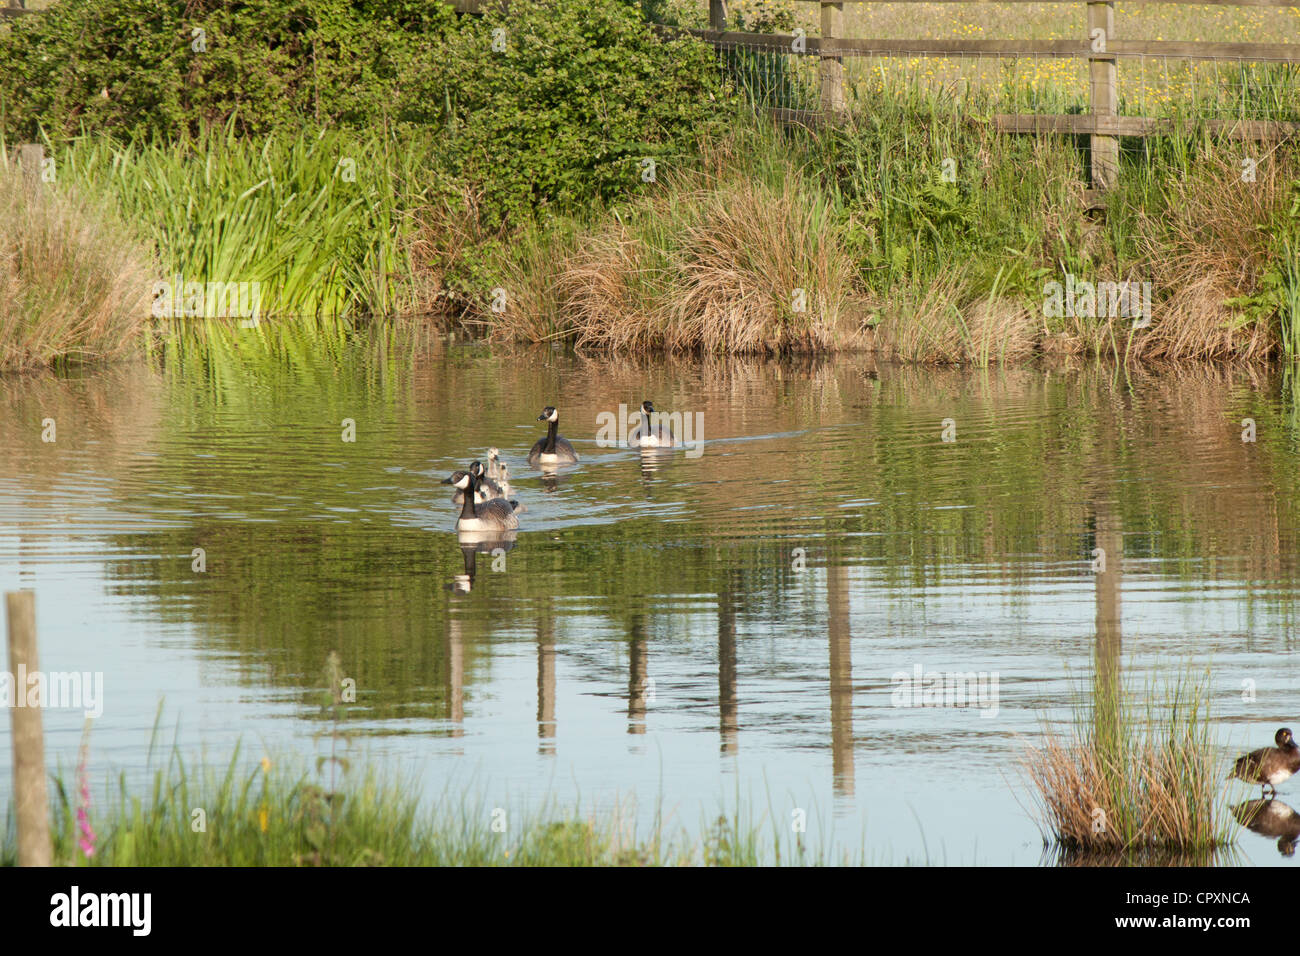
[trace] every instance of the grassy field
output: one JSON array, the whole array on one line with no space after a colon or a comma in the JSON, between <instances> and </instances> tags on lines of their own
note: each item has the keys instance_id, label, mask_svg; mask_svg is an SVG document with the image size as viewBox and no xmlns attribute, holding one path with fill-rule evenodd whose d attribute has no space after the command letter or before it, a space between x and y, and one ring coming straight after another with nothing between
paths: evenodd
<instances>
[{"instance_id":1,"label":"grassy field","mask_svg":"<svg viewBox=\"0 0 1300 956\"><path fill-rule=\"evenodd\" d=\"M1080 58L905 57L852 57L845 59L846 89L850 102L864 104L898 86L913 85L948 93L978 89L1001 111L1062 112L1078 110L1088 99L1088 65ZM1296 119L1300 105L1296 67L1239 64L1235 61L1194 61L1152 57L1119 60L1120 114L1154 116L1194 114L1203 118ZM1036 40L1082 38L1087 35L1084 3L846 3L843 11L846 37L870 39L965 39ZM1118 4L1115 15L1115 37L1130 40L1279 43L1296 43L1300 37L1300 7L1262 9L1149 3ZM821 32L817 5L793 0L740 0L727 6L731 23L756 24L763 33L772 25L786 31L798 25L813 37ZM811 83L816 76L815 58L790 58L786 68ZM707 19L707 4L702 4L696 17Z\"/></svg>"}]
</instances>

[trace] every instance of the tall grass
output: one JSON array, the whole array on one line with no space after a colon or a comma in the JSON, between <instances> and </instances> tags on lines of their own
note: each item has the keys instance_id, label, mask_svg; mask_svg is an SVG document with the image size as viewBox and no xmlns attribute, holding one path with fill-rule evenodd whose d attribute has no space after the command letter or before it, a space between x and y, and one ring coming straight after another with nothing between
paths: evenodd
<instances>
[{"instance_id":1,"label":"tall grass","mask_svg":"<svg viewBox=\"0 0 1300 956\"><path fill-rule=\"evenodd\" d=\"M75 188L58 188L47 182L28 183L16 164L9 163L0 142L0 309L0 371L112 358L141 343L148 313L150 276L158 271L155 259L109 205Z\"/></svg>"},{"instance_id":2,"label":"tall grass","mask_svg":"<svg viewBox=\"0 0 1300 956\"><path fill-rule=\"evenodd\" d=\"M162 251L162 281L179 275L187 282L259 282L262 316L341 316L418 310L419 296L412 284L406 212L428 191L421 174L419 137L408 137L399 145L379 134L360 136L331 130L253 142L237 137L231 128L216 128L194 138L168 143L118 143L104 137L84 137L54 150L61 179L113 200L126 218Z\"/></svg>"},{"instance_id":3,"label":"tall grass","mask_svg":"<svg viewBox=\"0 0 1300 956\"><path fill-rule=\"evenodd\" d=\"M1206 851L1232 843L1232 819L1222 800L1223 768L1217 758L1211 731L1208 677L1187 671L1143 687L1124 686L1101 667L1093 691L1082 695L1073 730L1067 735L1046 727L1041 746L1028 748L1023 763L1044 828L1055 845L1065 851L1144 853L1152 851Z\"/></svg>"},{"instance_id":4,"label":"tall grass","mask_svg":"<svg viewBox=\"0 0 1300 956\"><path fill-rule=\"evenodd\" d=\"M658 814L652 827L639 831L630 807L591 811L545 805L528 810L498 805L470 790L446 792L426 802L414 780L345 765L342 775L322 768L340 761L332 750L319 760L315 773L303 768L301 761L264 758L254 763L237 748L223 767L189 763L174 746L143 789L120 774L109 794L96 796L76 784L80 770L53 774L53 849L56 862L74 866L641 866L706 865L710 866L797 865L843 862L784 833L784 827L756 822L740 808L704 820L697 836L666 824ZM15 866L18 853L11 806L0 834L0 866ZM87 829L94 835L91 848L86 845Z\"/></svg>"}]
</instances>

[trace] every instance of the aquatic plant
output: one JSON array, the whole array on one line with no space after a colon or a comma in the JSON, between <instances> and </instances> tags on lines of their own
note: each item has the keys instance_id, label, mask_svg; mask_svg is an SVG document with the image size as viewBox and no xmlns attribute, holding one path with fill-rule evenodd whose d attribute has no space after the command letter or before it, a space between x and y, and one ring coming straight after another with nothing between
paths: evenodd
<instances>
[{"instance_id":1,"label":"aquatic plant","mask_svg":"<svg viewBox=\"0 0 1300 956\"><path fill-rule=\"evenodd\" d=\"M1069 851L1100 851L1139 854L1155 850L1205 851L1233 843L1233 821L1223 802L1223 769L1211 730L1208 675L1187 670L1140 688L1124 685L1113 671L1114 663L1100 659L1092 687L1081 691L1073 728L1066 734L1045 726L1041 745L1027 747L1022 763L1048 844Z\"/></svg>"}]
</instances>

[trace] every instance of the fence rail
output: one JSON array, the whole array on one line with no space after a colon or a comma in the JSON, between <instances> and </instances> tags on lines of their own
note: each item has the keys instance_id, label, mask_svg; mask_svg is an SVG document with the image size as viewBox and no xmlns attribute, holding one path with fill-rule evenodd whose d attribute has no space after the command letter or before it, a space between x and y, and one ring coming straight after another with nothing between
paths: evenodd
<instances>
[{"instance_id":1,"label":"fence rail","mask_svg":"<svg viewBox=\"0 0 1300 956\"><path fill-rule=\"evenodd\" d=\"M1119 138L1157 136L1172 130L1170 121L1152 117L1118 115L1118 61L1181 60L1300 65L1300 43L1269 43L1150 40L1125 40L1115 35L1114 18L1116 0L798 0L820 6L820 35L751 33L726 29L726 0L709 0L709 29L659 28L666 32L689 33L721 50L815 57L818 61L818 101L821 115L784 108L776 111L783 120L813 125L836 119L845 109L843 60L856 57L1074 58L1089 63L1089 102L1086 114L995 114L993 128L1006 133L1087 135L1090 139L1092 184L1099 190L1113 187L1118 172ZM982 5L1028 3L1085 4L1087 17L1085 37L1047 40L1015 39L854 38L844 35L843 9L846 4L922 3ZM1206 121L1204 125L1217 134L1242 140L1273 140L1300 135L1300 122L1238 119ZM1126 4L1176 4L1225 7L1284 8L1294 6L1299 0L1121 0ZM509 0L448 0L460 13L475 14L490 4L505 5ZM13 17L42 12L14 6L0 7L0 16Z\"/></svg>"},{"instance_id":2,"label":"fence rail","mask_svg":"<svg viewBox=\"0 0 1300 956\"><path fill-rule=\"evenodd\" d=\"M994 128L1005 133L1055 133L1090 136L1091 182L1099 191L1113 187L1118 173L1119 136L1145 137L1170 132L1173 124L1166 119L1118 116L1118 60L1160 59L1225 61L1300 65L1300 44L1150 40L1125 40L1114 35L1115 0L800 0L820 5L820 37L792 34L766 35L727 30L725 0L710 0L710 29L686 31L720 49L816 57L818 61L820 116L801 115L802 111L783 109L776 112L782 120L814 125L833 119L844 110L843 62L846 57L921 57L1074 58L1087 61L1089 69L1089 108L1087 114L1000 114L993 117ZM845 3L914 3L920 2L995 4L1029 2L1084 4L1086 8L1086 36L1078 38L1040 40L1022 39L907 39L859 38L844 36L843 9ZM1300 135L1300 122L1241 120L1209 120L1204 125L1215 133L1236 139L1269 140ZM1206 6L1293 7L1297 0L1122 0L1126 3L1179 3Z\"/></svg>"}]
</instances>

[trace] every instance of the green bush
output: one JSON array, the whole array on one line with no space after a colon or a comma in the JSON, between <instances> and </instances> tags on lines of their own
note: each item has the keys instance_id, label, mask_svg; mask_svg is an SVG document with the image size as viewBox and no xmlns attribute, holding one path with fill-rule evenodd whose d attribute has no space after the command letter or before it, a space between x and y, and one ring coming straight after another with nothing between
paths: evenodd
<instances>
[{"instance_id":1,"label":"green bush","mask_svg":"<svg viewBox=\"0 0 1300 956\"><path fill-rule=\"evenodd\" d=\"M77 0L53 4L47 11L0 26L0 130L9 141L36 139L42 129L54 139L84 130L128 135L157 134L170 137L232 120L239 133L257 135L306 123L356 125L375 123L391 107L393 83L408 67L419 42L445 34L456 18L449 5L426 0Z\"/></svg>"},{"instance_id":2,"label":"green bush","mask_svg":"<svg viewBox=\"0 0 1300 956\"><path fill-rule=\"evenodd\" d=\"M637 6L617 0L593 0L581 4L556 0L514 0L507 12L462 21L459 29L428 56L416 57L417 71L404 85L403 102L414 104L404 119L446 126L440 158L456 180L469 185L484 219L514 220L536 213L574 213L644 188L645 160L654 160L656 176L693 157L698 136L713 124L731 120L731 96L720 80L710 48L690 37L660 38L644 20Z\"/></svg>"}]
</instances>

